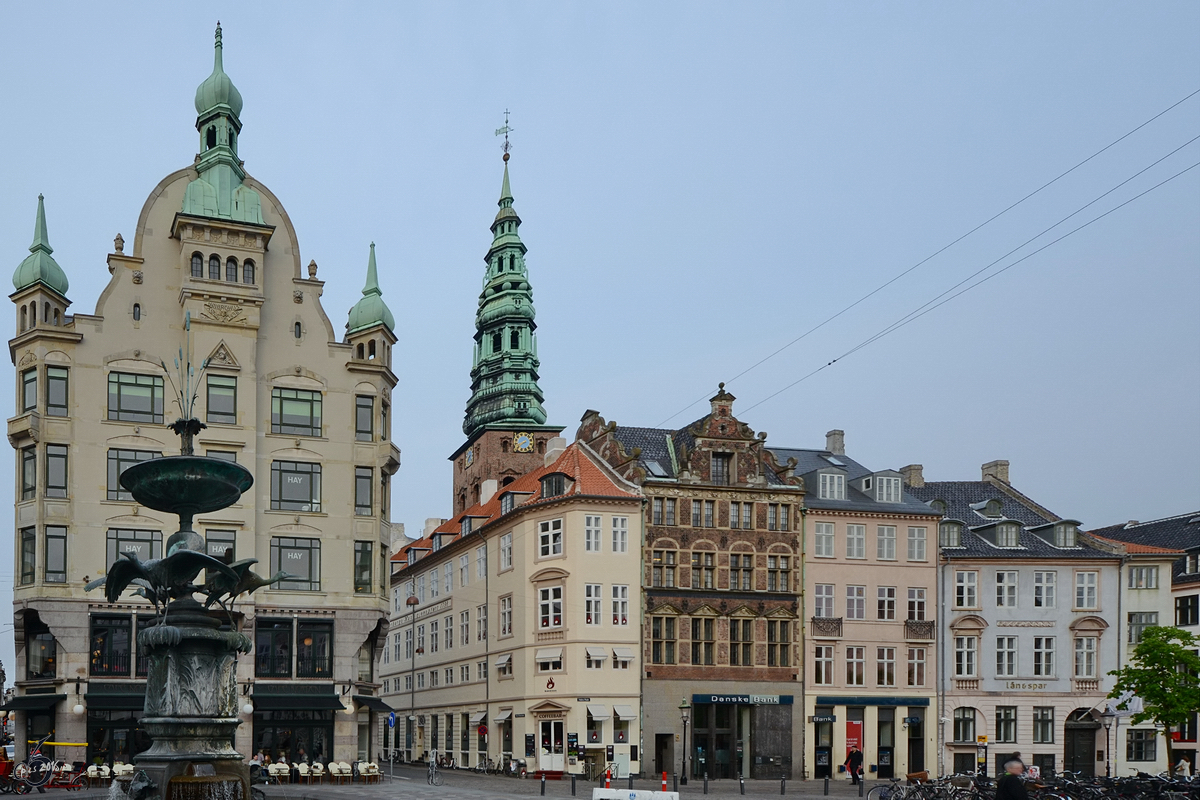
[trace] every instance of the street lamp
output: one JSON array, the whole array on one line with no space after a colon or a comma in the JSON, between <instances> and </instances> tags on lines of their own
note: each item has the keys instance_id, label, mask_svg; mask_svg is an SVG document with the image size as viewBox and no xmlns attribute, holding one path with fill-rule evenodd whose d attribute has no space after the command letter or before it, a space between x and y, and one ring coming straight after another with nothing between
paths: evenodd
<instances>
[{"instance_id":1,"label":"street lamp","mask_svg":"<svg viewBox=\"0 0 1200 800\"><path fill-rule=\"evenodd\" d=\"M1105 752L1106 764L1106 778L1111 777L1111 745L1110 734L1111 728L1117 716L1110 708L1106 707L1106 710L1100 714L1101 721L1106 733L1106 748Z\"/></svg>"},{"instance_id":2,"label":"street lamp","mask_svg":"<svg viewBox=\"0 0 1200 800\"><path fill-rule=\"evenodd\" d=\"M685 698L681 702L679 708L683 729L682 752L682 776L680 782L683 786L688 784L688 741L687 730L690 717L690 713L691 707Z\"/></svg>"},{"instance_id":3,"label":"street lamp","mask_svg":"<svg viewBox=\"0 0 1200 800\"><path fill-rule=\"evenodd\" d=\"M410 751L407 757L411 761L414 747L415 731L415 660L416 656L415 621L416 608L420 602L416 596L410 594L406 599L405 603L411 613L410 632L411 657L410 662L410 712L406 726L406 748Z\"/></svg>"}]
</instances>

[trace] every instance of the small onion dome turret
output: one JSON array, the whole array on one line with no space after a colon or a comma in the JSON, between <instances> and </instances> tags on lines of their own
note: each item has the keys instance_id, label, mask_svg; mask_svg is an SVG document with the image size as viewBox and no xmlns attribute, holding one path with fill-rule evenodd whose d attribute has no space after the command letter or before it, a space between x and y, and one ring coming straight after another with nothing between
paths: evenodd
<instances>
[{"instance_id":1,"label":"small onion dome turret","mask_svg":"<svg viewBox=\"0 0 1200 800\"><path fill-rule=\"evenodd\" d=\"M23 260L14 273L13 278L14 287L19 291L40 282L50 289L65 297L69 287L69 282L65 273L52 256L53 248L49 245L43 195L39 195L33 242L29 248L31 254Z\"/></svg>"},{"instance_id":2,"label":"small onion dome turret","mask_svg":"<svg viewBox=\"0 0 1200 800\"><path fill-rule=\"evenodd\" d=\"M375 244L371 242L366 283L362 291L363 296L350 310L347 328L348 333L366 329L381 323L394 332L394 316L382 298L378 282L375 252Z\"/></svg>"}]
</instances>

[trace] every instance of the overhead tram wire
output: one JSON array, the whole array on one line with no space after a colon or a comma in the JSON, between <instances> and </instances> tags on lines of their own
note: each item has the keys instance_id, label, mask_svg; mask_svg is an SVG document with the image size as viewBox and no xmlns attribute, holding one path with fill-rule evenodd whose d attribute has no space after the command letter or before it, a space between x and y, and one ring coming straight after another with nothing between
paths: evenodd
<instances>
[{"instance_id":1,"label":"overhead tram wire","mask_svg":"<svg viewBox=\"0 0 1200 800\"><path fill-rule=\"evenodd\" d=\"M915 311L878 332L842 354L750 406L744 410L748 411L791 389L827 368L936 309L1056 244L1190 171L1200 166L1200 162L1196 162L1103 213L1030 252L1009 264L931 306L927 303Z\"/></svg>"},{"instance_id":2,"label":"overhead tram wire","mask_svg":"<svg viewBox=\"0 0 1200 800\"><path fill-rule=\"evenodd\" d=\"M971 235L1007 213L1105 152L1183 103L1200 93L1197 89L1143 122L1052 179L961 235L936 251L919 261L774 351L724 382L728 385L747 374L868 299ZM706 398L702 396L681 408L655 426L660 427Z\"/></svg>"}]
</instances>

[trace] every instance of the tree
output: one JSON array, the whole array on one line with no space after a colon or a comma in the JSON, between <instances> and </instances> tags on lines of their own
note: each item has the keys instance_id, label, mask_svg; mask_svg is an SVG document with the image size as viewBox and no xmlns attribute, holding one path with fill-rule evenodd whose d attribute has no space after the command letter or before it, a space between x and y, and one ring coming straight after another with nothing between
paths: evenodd
<instances>
[{"instance_id":1,"label":"tree","mask_svg":"<svg viewBox=\"0 0 1200 800\"><path fill-rule=\"evenodd\" d=\"M1143 702L1142 710L1132 715L1131 719L1134 724L1151 721L1163 727L1169 768L1174 774L1174 758L1171 746L1170 728L1186 724L1193 714L1200 712L1200 656L1200 637L1175 627L1156 626L1145 629L1127 664L1109 673L1117 679L1109 698L1117 698L1130 691ZM1128 704L1128 699L1116 706L1124 711Z\"/></svg>"}]
</instances>

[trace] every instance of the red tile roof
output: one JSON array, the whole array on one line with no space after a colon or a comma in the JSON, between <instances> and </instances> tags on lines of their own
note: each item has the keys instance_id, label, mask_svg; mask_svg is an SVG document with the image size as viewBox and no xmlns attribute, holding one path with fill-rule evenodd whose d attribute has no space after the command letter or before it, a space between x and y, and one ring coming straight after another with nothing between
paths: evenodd
<instances>
[{"instance_id":1,"label":"red tile roof","mask_svg":"<svg viewBox=\"0 0 1200 800\"><path fill-rule=\"evenodd\" d=\"M1122 546L1128 554L1155 554L1174 555L1179 556L1184 554L1183 551L1173 549L1122 541L1092 534L1096 538L1114 544Z\"/></svg>"}]
</instances>

